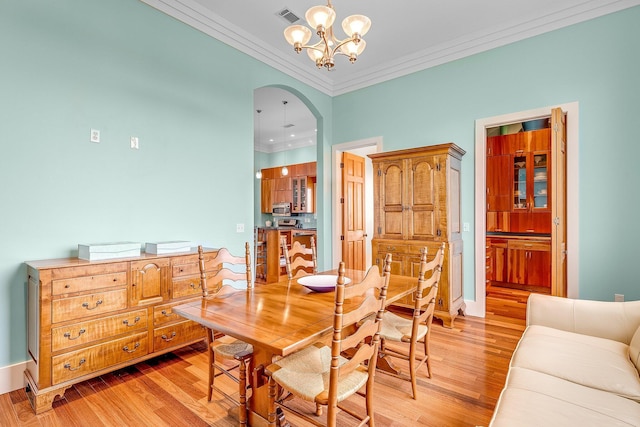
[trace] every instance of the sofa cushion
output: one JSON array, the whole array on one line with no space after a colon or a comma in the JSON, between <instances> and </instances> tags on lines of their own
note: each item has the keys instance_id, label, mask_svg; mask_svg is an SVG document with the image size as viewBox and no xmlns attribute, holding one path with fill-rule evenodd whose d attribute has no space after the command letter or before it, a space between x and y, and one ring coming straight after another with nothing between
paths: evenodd
<instances>
[{"instance_id":1,"label":"sofa cushion","mask_svg":"<svg viewBox=\"0 0 640 427\"><path fill-rule=\"evenodd\" d=\"M511 360L511 366L529 369L567 380L574 383L616 394L640 402L640 377L638 371L631 361L629 355L629 346L620 342L563 331L543 326L531 325L525 331Z\"/></svg>"},{"instance_id":2,"label":"sofa cushion","mask_svg":"<svg viewBox=\"0 0 640 427\"><path fill-rule=\"evenodd\" d=\"M634 364L640 373L640 325L636 331L632 338L630 345L629 351L631 360Z\"/></svg>"},{"instance_id":3,"label":"sofa cushion","mask_svg":"<svg viewBox=\"0 0 640 427\"><path fill-rule=\"evenodd\" d=\"M509 372L505 388L501 395L491 422L490 427L515 426L521 427L528 426L562 427L573 426L624 426L637 425L640 418L640 404L617 395L577 384L539 372L522 368L512 367Z\"/></svg>"}]
</instances>

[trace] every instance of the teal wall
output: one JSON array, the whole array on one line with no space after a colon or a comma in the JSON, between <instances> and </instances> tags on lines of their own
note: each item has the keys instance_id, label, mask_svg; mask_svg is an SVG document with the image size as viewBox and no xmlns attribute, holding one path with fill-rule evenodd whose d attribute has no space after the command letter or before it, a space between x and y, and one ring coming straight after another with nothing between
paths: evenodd
<instances>
[{"instance_id":1,"label":"teal wall","mask_svg":"<svg viewBox=\"0 0 640 427\"><path fill-rule=\"evenodd\" d=\"M318 180L321 267L330 259L331 224L330 165L331 144L382 135L386 150L453 141L468 151L463 162L463 221L473 224L474 119L573 101L580 102L580 297L610 300L613 293L624 293L627 299L640 299L640 288L633 268L636 243L640 237L637 219L640 145L634 128L640 92L636 77L639 69L640 7L624 11L341 96L331 98L135 0L20 0L0 0L0 181L0 321L6 332L0 335L0 368L26 360L26 260L75 256L78 243L130 240L139 242L180 239L236 249L250 239L254 215L253 89L269 85L284 86L302 98L319 120L317 158L323 178ZM473 230L465 235L465 293L473 295ZM102 143L89 143L90 128L100 129ZM140 151L129 149L129 136L140 137ZM246 233L235 233L235 224L244 222Z\"/></svg>"},{"instance_id":2,"label":"teal wall","mask_svg":"<svg viewBox=\"0 0 640 427\"><path fill-rule=\"evenodd\" d=\"M0 324L5 331L0 336L0 368L26 360L26 269L23 262L29 260L76 256L78 243L125 241L140 242L181 239L240 250L244 241L253 239L254 204L253 137L253 90L259 87L277 84L303 96L323 118L319 139L331 134L331 98L199 32L136 0L58 0L54 2L38 0L0 0L0 51L3 59L0 69L0 200ZM99 145L88 141L91 127L102 131ZM129 137L140 137L140 151L129 149ZM236 223L245 223L245 233L236 233Z\"/></svg>"},{"instance_id":3,"label":"teal wall","mask_svg":"<svg viewBox=\"0 0 640 427\"><path fill-rule=\"evenodd\" d=\"M623 293L627 300L640 299L640 280L635 266L640 232L638 217L640 210L640 169L638 162L640 151L637 122L640 111L640 6L579 24L334 98L334 144L377 136L384 137L384 151L453 141L468 152L463 158L462 191L462 221L472 224L471 232L464 232L464 291L466 296L475 295L474 270L474 179L475 173L474 120L574 101L579 102L579 296L584 299L613 300L613 293ZM568 152L571 157L570 140Z\"/></svg>"}]
</instances>

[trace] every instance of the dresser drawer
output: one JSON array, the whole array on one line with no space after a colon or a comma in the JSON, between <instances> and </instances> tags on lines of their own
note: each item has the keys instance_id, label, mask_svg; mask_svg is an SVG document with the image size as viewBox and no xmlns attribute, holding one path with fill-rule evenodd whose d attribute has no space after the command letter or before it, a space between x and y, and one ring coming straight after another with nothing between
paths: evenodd
<instances>
[{"instance_id":1,"label":"dresser drawer","mask_svg":"<svg viewBox=\"0 0 640 427\"><path fill-rule=\"evenodd\" d=\"M148 352L148 342L147 333L145 332L111 341L60 355L52 357L52 383L56 384L82 376L107 367L146 355Z\"/></svg>"},{"instance_id":2,"label":"dresser drawer","mask_svg":"<svg viewBox=\"0 0 640 427\"><path fill-rule=\"evenodd\" d=\"M52 351L56 352L68 348L89 343L111 337L113 337L139 329L147 329L147 309L143 309L95 320L89 321L81 322L70 325L52 328Z\"/></svg>"},{"instance_id":3,"label":"dresser drawer","mask_svg":"<svg viewBox=\"0 0 640 427\"><path fill-rule=\"evenodd\" d=\"M154 330L154 344L153 351L158 351L182 345L206 336L206 331L203 326L195 322L188 320L182 322L173 324L160 328Z\"/></svg>"},{"instance_id":4,"label":"dresser drawer","mask_svg":"<svg viewBox=\"0 0 640 427\"><path fill-rule=\"evenodd\" d=\"M118 290L100 292L55 300L51 304L51 317L52 323L54 323L107 313L127 308L127 288L117 289Z\"/></svg>"},{"instance_id":5,"label":"dresser drawer","mask_svg":"<svg viewBox=\"0 0 640 427\"><path fill-rule=\"evenodd\" d=\"M551 248L550 241L545 241L523 240L509 240L508 244L508 248L511 249L529 250L538 251L550 251Z\"/></svg>"},{"instance_id":6,"label":"dresser drawer","mask_svg":"<svg viewBox=\"0 0 640 427\"><path fill-rule=\"evenodd\" d=\"M199 262L198 255L191 255L189 256L185 256L178 259L174 260L172 267L172 277L188 276L191 275L199 274Z\"/></svg>"},{"instance_id":7,"label":"dresser drawer","mask_svg":"<svg viewBox=\"0 0 640 427\"><path fill-rule=\"evenodd\" d=\"M406 244L398 244L394 242L386 243L381 241L378 245L378 252L386 253L399 254L405 254L410 252L410 245Z\"/></svg>"},{"instance_id":8,"label":"dresser drawer","mask_svg":"<svg viewBox=\"0 0 640 427\"><path fill-rule=\"evenodd\" d=\"M185 318L172 312L172 308L179 305L195 300L196 299L186 299L176 302L160 305L154 307L153 317L154 327L158 328L157 327L165 325L169 323L180 321L184 321Z\"/></svg>"},{"instance_id":9,"label":"dresser drawer","mask_svg":"<svg viewBox=\"0 0 640 427\"><path fill-rule=\"evenodd\" d=\"M183 256L172 260L172 277L179 277L197 275L199 276L200 272L198 254ZM205 264L205 268L208 273L218 270L213 268L213 260L217 255L217 251L213 251L204 253Z\"/></svg>"},{"instance_id":10,"label":"dresser drawer","mask_svg":"<svg viewBox=\"0 0 640 427\"><path fill-rule=\"evenodd\" d=\"M55 268L51 269L51 276L53 280L83 277L88 276L95 276L121 272L126 272L129 268L127 262L118 262L116 263L103 263L94 264L90 263L81 266L64 268Z\"/></svg>"},{"instance_id":11,"label":"dresser drawer","mask_svg":"<svg viewBox=\"0 0 640 427\"><path fill-rule=\"evenodd\" d=\"M90 291L104 288L125 286L127 283L127 275L126 271L98 275L76 277L56 280L52 280L52 295L58 295L75 292Z\"/></svg>"},{"instance_id":12,"label":"dresser drawer","mask_svg":"<svg viewBox=\"0 0 640 427\"><path fill-rule=\"evenodd\" d=\"M200 282L200 276L198 275L196 276L182 277L178 279L174 279L172 282L172 298L180 298L188 296L202 296L202 290Z\"/></svg>"}]
</instances>

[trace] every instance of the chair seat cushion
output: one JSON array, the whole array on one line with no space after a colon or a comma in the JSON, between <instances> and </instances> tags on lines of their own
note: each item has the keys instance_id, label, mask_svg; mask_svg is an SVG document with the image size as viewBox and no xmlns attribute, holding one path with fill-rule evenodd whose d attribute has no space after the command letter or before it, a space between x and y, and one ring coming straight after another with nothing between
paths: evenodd
<instances>
[{"instance_id":1,"label":"chair seat cushion","mask_svg":"<svg viewBox=\"0 0 640 427\"><path fill-rule=\"evenodd\" d=\"M385 311L382 321L381 333L381 337L387 340L401 342L403 338L407 339L411 338L411 334L413 319L402 317L391 312ZM428 332L428 327L421 323L418 328L418 333L417 340L421 340Z\"/></svg>"},{"instance_id":2,"label":"chair seat cushion","mask_svg":"<svg viewBox=\"0 0 640 427\"><path fill-rule=\"evenodd\" d=\"M608 392L640 402L640 378L635 366L631 361L629 355L629 346L621 342L569 332L538 325L531 325L525 331L511 361L511 366L529 369L553 376L578 384Z\"/></svg>"},{"instance_id":3,"label":"chair seat cushion","mask_svg":"<svg viewBox=\"0 0 640 427\"><path fill-rule=\"evenodd\" d=\"M215 354L220 357L227 359L233 359L236 354L243 352L247 352L252 353L253 349L252 345L240 340L226 336L221 339L214 341L211 346Z\"/></svg>"},{"instance_id":4,"label":"chair seat cushion","mask_svg":"<svg viewBox=\"0 0 640 427\"><path fill-rule=\"evenodd\" d=\"M331 348L326 346L319 347L312 345L277 361L267 369L273 372L272 377L276 382L295 395L309 401L315 401L316 397L323 392L328 390L331 361ZM341 378L338 387L337 399L339 403L361 388L367 382L368 376L366 368L361 367ZM339 366L343 365L348 360L340 356Z\"/></svg>"}]
</instances>

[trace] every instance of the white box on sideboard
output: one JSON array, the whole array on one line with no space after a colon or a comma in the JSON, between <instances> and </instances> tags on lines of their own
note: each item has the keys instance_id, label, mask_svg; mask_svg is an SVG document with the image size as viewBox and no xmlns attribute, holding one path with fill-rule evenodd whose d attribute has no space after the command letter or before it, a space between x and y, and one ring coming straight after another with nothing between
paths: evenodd
<instances>
[{"instance_id":1,"label":"white box on sideboard","mask_svg":"<svg viewBox=\"0 0 640 427\"><path fill-rule=\"evenodd\" d=\"M192 246L192 242L188 241L165 241L161 242L146 242L145 252L152 254L170 254L190 251Z\"/></svg>"},{"instance_id":2,"label":"white box on sideboard","mask_svg":"<svg viewBox=\"0 0 640 427\"><path fill-rule=\"evenodd\" d=\"M141 244L138 242L114 242L110 243L78 244L78 258L92 261L128 257L140 256L141 252Z\"/></svg>"}]
</instances>

